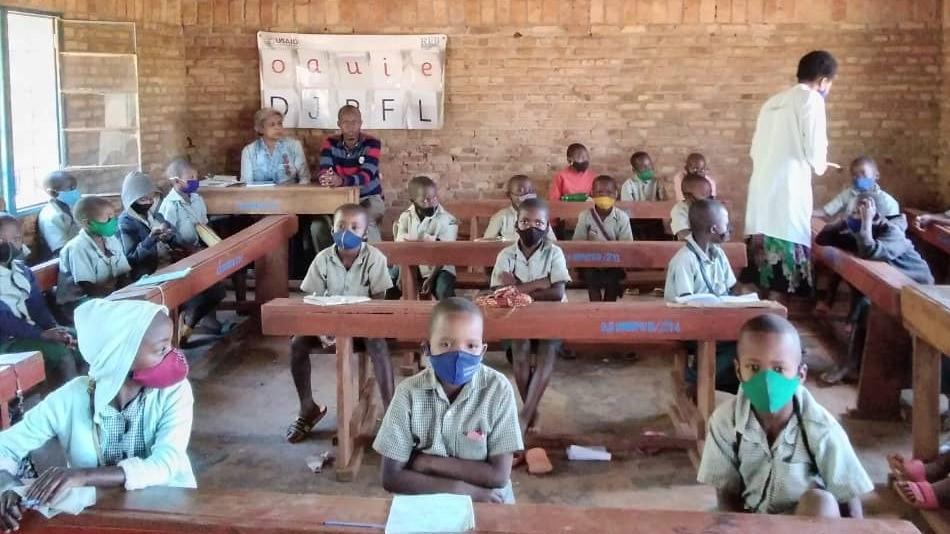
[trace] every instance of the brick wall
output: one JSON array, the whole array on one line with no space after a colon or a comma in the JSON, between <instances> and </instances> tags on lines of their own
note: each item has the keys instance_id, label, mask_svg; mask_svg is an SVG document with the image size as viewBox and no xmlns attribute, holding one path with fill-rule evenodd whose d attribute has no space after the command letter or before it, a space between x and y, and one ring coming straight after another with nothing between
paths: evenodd
<instances>
[{"instance_id":1,"label":"brick wall","mask_svg":"<svg viewBox=\"0 0 950 534\"><path fill-rule=\"evenodd\" d=\"M194 160L211 172L238 172L241 146L253 138L251 118L260 100L255 32L264 30L316 33L445 33L449 35L446 74L446 124L441 131L377 131L384 143L383 176L389 201L405 202L405 182L413 174L426 173L438 179L446 197L496 196L508 175L525 172L543 183L564 163L564 148L572 141L584 142L592 149L593 169L623 178L629 174L628 156L637 149L649 150L663 172L674 173L688 151L703 150L722 186L720 194L735 204L741 218L751 163L747 155L757 110L769 95L793 83L797 59L806 51L822 47L835 52L842 66L829 103L830 159L844 164L864 152L879 159L884 185L908 205L927 206L950 202L946 173L938 176L938 154L950 141L950 127L939 120L944 93L940 72L944 61L940 4L935 0L694 0L574 0L470 0L252 1L182 1L188 73L188 128ZM832 196L848 180L844 174L834 173L816 179L815 196L818 203ZM313 161L324 130L297 130Z\"/></svg>"}]
</instances>

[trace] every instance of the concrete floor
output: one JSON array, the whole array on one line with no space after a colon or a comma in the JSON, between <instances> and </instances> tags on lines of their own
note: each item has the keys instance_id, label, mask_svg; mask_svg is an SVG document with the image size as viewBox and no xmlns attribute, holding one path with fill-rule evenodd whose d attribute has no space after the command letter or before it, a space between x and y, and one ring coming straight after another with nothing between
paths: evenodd
<instances>
[{"instance_id":1,"label":"concrete floor","mask_svg":"<svg viewBox=\"0 0 950 534\"><path fill-rule=\"evenodd\" d=\"M191 379L196 393L195 416L190 452L200 487L385 497L379 483L379 460L375 453L367 452L360 475L351 483L336 482L332 470L319 474L310 473L305 458L331 449L335 422L335 358L329 354L312 356L316 402L329 405L329 412L309 440L292 446L283 439L286 427L296 415L297 404L289 372L288 339L251 335L241 342L218 344L212 352L203 347L188 350L192 366ZM559 361L551 384L541 404L541 431L556 429L558 433L612 433L629 436L648 430L673 430L667 411L673 396L670 378L671 357L655 347L638 351L639 359L606 355ZM715 490L695 484L695 468L685 452L663 452L655 456L633 455L608 463L568 462L560 451L550 451L556 472L538 478L521 469L513 473L514 490L520 502L683 510L712 510L715 506ZM853 386L819 388L810 380L809 387L821 403L840 418L878 490L864 500L867 514L880 517L903 517L923 526L918 515L903 506L887 485L886 453L910 450L910 425L902 422L884 423L848 419L846 413L856 400ZM796 322L802 332L813 376L830 364L830 353L843 350L843 343L821 323L810 318ZM511 376L510 367L501 353L489 353L487 363ZM42 454L36 461L41 467L45 461Z\"/></svg>"}]
</instances>

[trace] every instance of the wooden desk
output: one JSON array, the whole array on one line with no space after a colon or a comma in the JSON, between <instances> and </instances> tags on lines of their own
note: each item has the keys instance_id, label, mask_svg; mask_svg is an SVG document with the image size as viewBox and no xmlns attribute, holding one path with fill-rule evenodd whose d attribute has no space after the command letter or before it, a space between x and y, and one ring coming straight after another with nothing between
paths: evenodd
<instances>
[{"instance_id":1,"label":"wooden desk","mask_svg":"<svg viewBox=\"0 0 950 534\"><path fill-rule=\"evenodd\" d=\"M913 336L913 456L926 462L935 459L938 455L940 427L939 402L941 374L940 370L941 354L950 355L950 286L908 286L902 289L902 301L903 323Z\"/></svg>"},{"instance_id":2,"label":"wooden desk","mask_svg":"<svg viewBox=\"0 0 950 534\"><path fill-rule=\"evenodd\" d=\"M32 265L31 270L36 279L38 285L43 292L51 291L56 285L58 281L58 272L59 262L58 257L33 266Z\"/></svg>"},{"instance_id":3,"label":"wooden desk","mask_svg":"<svg viewBox=\"0 0 950 534\"><path fill-rule=\"evenodd\" d=\"M207 206L209 215L241 214L260 215L292 214L297 215L332 215L338 206L349 203L359 203L359 187L326 188L313 185L293 185L247 187L242 185L224 188L207 187L201 190L201 195Z\"/></svg>"},{"instance_id":4,"label":"wooden desk","mask_svg":"<svg viewBox=\"0 0 950 534\"><path fill-rule=\"evenodd\" d=\"M98 504L77 516L61 515L47 521L30 512L20 529L22 533L70 534L112 532L119 534L175 534L202 532L207 534L296 533L351 534L358 532L379 533L382 529L360 529L323 526L324 521L345 521L384 525L388 517L390 500L358 497L250 492L152 488L133 492L115 491L100 495ZM476 503L475 508L475 533L536 534L625 534L633 532L647 532L655 534L743 534L751 532L767 532L771 534L920 534L910 522L897 520L821 520L778 515L750 514L724 514L703 512L571 507L567 506L526 504L506 505Z\"/></svg>"},{"instance_id":5,"label":"wooden desk","mask_svg":"<svg viewBox=\"0 0 950 534\"><path fill-rule=\"evenodd\" d=\"M767 313L786 315L785 307L773 303L766 307L733 308L701 308L669 305L661 301L651 302L638 301L609 303L562 303L540 302L522 308L485 310L485 341L526 338L613 343L642 343L698 340L698 412L689 415L687 422L701 441L707 419L715 407L715 342L736 339L741 326L751 318ZM368 376L365 356L361 358L358 372L353 368L353 337L375 337L419 342L427 337L430 312L435 303L431 301L378 301L342 306L315 306L304 303L301 298L272 300L262 307L262 332L266 335L328 335L336 337L337 370L338 478L351 480L359 468L363 447L356 447L362 435L371 434L374 421L373 392L376 385ZM677 358L676 369L685 368L685 358Z\"/></svg>"},{"instance_id":6,"label":"wooden desk","mask_svg":"<svg viewBox=\"0 0 950 534\"><path fill-rule=\"evenodd\" d=\"M858 387L856 415L863 418L882 419L896 419L899 415L899 402L900 390L910 384L911 346L910 338L901 322L901 291L903 287L917 285L914 281L886 262L864 260L837 248L813 244L812 251L813 261L836 272L855 289L867 297L872 304L868 317L867 333ZM813 238L825 223L813 219Z\"/></svg>"},{"instance_id":7,"label":"wooden desk","mask_svg":"<svg viewBox=\"0 0 950 534\"><path fill-rule=\"evenodd\" d=\"M288 296L288 261L287 240L297 232L297 217L293 215L270 215L216 245L201 251L159 270L159 273L177 271L191 267L191 272L187 277L162 283L160 289L153 287L142 288L131 286L118 290L109 297L114 299L133 298L143 299L163 304L173 311L196 295L251 263L255 263L255 299L258 305L273 299Z\"/></svg>"},{"instance_id":8,"label":"wooden desk","mask_svg":"<svg viewBox=\"0 0 950 534\"><path fill-rule=\"evenodd\" d=\"M473 239L482 237L484 229L479 222L486 221L498 211L511 205L510 201L505 198L458 200L444 202L444 208L460 221L460 235ZM635 220L645 220L652 219L669 220L674 201L636 202L623 200L615 205L624 210ZM580 212L593 206L592 202L559 202L549 202L549 216L551 220L560 219L570 222L576 221ZM391 232L392 224L406 208L405 207L388 209L385 219L384 228Z\"/></svg>"},{"instance_id":9,"label":"wooden desk","mask_svg":"<svg viewBox=\"0 0 950 534\"><path fill-rule=\"evenodd\" d=\"M0 366L0 428L9 428L11 424L11 418L9 408L9 403L17 398L18 391L25 392L42 383L45 379L45 369L41 352L35 352L14 365L6 365Z\"/></svg>"},{"instance_id":10,"label":"wooden desk","mask_svg":"<svg viewBox=\"0 0 950 534\"><path fill-rule=\"evenodd\" d=\"M583 241L565 241L556 243L563 251L569 268L604 267L644 270L665 270L673 256L684 246L683 242L665 241L599 242ZM513 243L503 241L457 241L453 242L382 242L373 244L385 254L390 265L400 265L401 272L408 273L410 268L422 265L452 265L458 267L493 267L499 251ZM736 274L747 265L747 255L744 243L726 243L723 247ZM401 276L402 293L405 298L412 298L416 293L414 276ZM476 288L488 289L488 277L483 275L477 278Z\"/></svg>"},{"instance_id":11,"label":"wooden desk","mask_svg":"<svg viewBox=\"0 0 950 534\"><path fill-rule=\"evenodd\" d=\"M908 234L930 266L937 283L950 284L950 226L931 224L923 230L916 227L916 218L924 212L920 210L904 209L908 222Z\"/></svg>"}]
</instances>

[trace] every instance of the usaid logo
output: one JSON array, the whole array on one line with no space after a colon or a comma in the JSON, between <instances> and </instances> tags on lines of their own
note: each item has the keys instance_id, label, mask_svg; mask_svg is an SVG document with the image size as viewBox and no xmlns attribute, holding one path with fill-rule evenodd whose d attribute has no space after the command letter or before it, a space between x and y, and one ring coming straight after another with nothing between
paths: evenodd
<instances>
[{"instance_id":1,"label":"usaid logo","mask_svg":"<svg viewBox=\"0 0 950 534\"><path fill-rule=\"evenodd\" d=\"M272 39L270 44L273 46L282 46L295 48L299 46L299 40L297 37L278 35Z\"/></svg>"}]
</instances>

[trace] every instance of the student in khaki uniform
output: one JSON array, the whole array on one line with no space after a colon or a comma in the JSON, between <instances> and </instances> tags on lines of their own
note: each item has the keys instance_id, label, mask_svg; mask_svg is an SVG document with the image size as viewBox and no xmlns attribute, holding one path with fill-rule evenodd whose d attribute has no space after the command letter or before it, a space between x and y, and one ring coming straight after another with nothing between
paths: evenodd
<instances>
[{"instance_id":1,"label":"student in khaki uniform","mask_svg":"<svg viewBox=\"0 0 950 534\"><path fill-rule=\"evenodd\" d=\"M483 319L480 310L469 300L452 297L440 302L434 307L430 321L428 342L424 350L429 354L430 367L400 383L372 446L382 457L382 484L387 491L399 494L449 493L467 495L479 502L515 503L510 477L514 453L524 448L518 421L517 406L512 388L506 376L481 363L487 347L483 340Z\"/></svg>"},{"instance_id":2,"label":"student in khaki uniform","mask_svg":"<svg viewBox=\"0 0 950 534\"><path fill-rule=\"evenodd\" d=\"M697 478L700 483L716 487L720 511L815 516L834 518L843 517L862 518L863 512L860 496L873 490L873 485L856 455L845 432L835 418L815 400L803 385L807 374L807 364L803 361L800 339L793 325L780 316L765 314L751 320L740 330L738 357L734 370L742 382L741 390L736 397L720 404L709 419L705 444Z\"/></svg>"},{"instance_id":3,"label":"student in khaki uniform","mask_svg":"<svg viewBox=\"0 0 950 534\"><path fill-rule=\"evenodd\" d=\"M630 162L634 175L624 182L621 189L621 200L628 201L661 201L667 199L667 194L655 171L653 162L649 154L643 151L638 151L631 156Z\"/></svg>"},{"instance_id":4,"label":"student in khaki uniform","mask_svg":"<svg viewBox=\"0 0 950 534\"><path fill-rule=\"evenodd\" d=\"M334 246L323 250L315 257L301 286L301 291L319 296L353 296L383 299L387 290L393 286L389 276L386 257L379 250L365 242L368 220L366 209L356 204L348 204L337 208L333 218L333 234ZM286 439L294 444L305 439L312 429L327 414L327 407L316 404L312 394L310 353L320 342L320 338L313 336L294 336L291 341L291 372L300 402L298 418L287 428ZM394 378L386 339L367 338L361 340L371 359L384 406L388 406L393 396Z\"/></svg>"},{"instance_id":5,"label":"student in khaki uniform","mask_svg":"<svg viewBox=\"0 0 950 534\"><path fill-rule=\"evenodd\" d=\"M682 184L682 192L685 199L676 203L671 211L671 229L677 240L684 240L689 234L689 208L692 203L698 200L702 200L712 198L712 192L710 183L703 175L697 174L687 174L684 178Z\"/></svg>"},{"instance_id":6,"label":"student in khaki uniform","mask_svg":"<svg viewBox=\"0 0 950 534\"><path fill-rule=\"evenodd\" d=\"M71 319L76 307L89 298L107 296L128 282L128 274L131 270L118 237L118 220L110 201L101 197L83 197L75 206L74 215L81 228L78 234L61 249L56 297L57 304L62 308L65 316Z\"/></svg>"},{"instance_id":7,"label":"student in khaki uniform","mask_svg":"<svg viewBox=\"0 0 950 534\"><path fill-rule=\"evenodd\" d=\"M715 197L717 194L717 185L715 180L709 172L707 161L705 157L702 153L690 153L687 157L682 168L673 176L672 181L673 189L677 200L684 200L682 189L682 182L686 175L691 173L705 176L710 183L711 189L711 196Z\"/></svg>"},{"instance_id":8,"label":"student in khaki uniform","mask_svg":"<svg viewBox=\"0 0 950 534\"><path fill-rule=\"evenodd\" d=\"M700 294L727 295L736 284L737 280L726 255L720 245L728 239L730 234L728 212L723 204L716 200L700 200L692 203L689 209L691 234L687 235L683 246L672 258L667 269L664 295L666 302L675 302L677 297ZM732 363L736 354L735 343L729 342L716 343L717 365L716 386L719 390L734 393L738 387ZM696 387L696 375L695 358L691 356L686 375L687 394L692 397ZM696 343L685 344L691 355L695 355Z\"/></svg>"},{"instance_id":9,"label":"student in khaki uniform","mask_svg":"<svg viewBox=\"0 0 950 534\"><path fill-rule=\"evenodd\" d=\"M557 245L545 239L549 226L547 204L539 199L524 200L519 209L518 229L519 241L499 252L491 277L491 287L515 286L521 292L529 295L536 301L566 301L566 285L571 279L563 252ZM516 382L523 404L521 415L521 424L523 429L536 427L537 408L550 379L561 342L557 340L537 340L537 364L532 366L531 353L532 340L511 340L511 345Z\"/></svg>"},{"instance_id":10,"label":"student in khaki uniform","mask_svg":"<svg viewBox=\"0 0 950 534\"><path fill-rule=\"evenodd\" d=\"M815 216L828 220L843 216L849 216L857 203L858 197L864 194L873 194L876 200L878 211L885 217L890 218L900 215L900 206L896 199L885 191L879 186L880 172L874 159L868 156L861 156L850 163L851 184L845 188L822 208L816 211Z\"/></svg>"},{"instance_id":11,"label":"student in khaki uniform","mask_svg":"<svg viewBox=\"0 0 950 534\"><path fill-rule=\"evenodd\" d=\"M394 238L395 242L406 241L456 241L458 234L458 221L440 205L436 183L426 176L417 176L411 179L408 186L411 204L400 216L394 226ZM432 296L438 301L455 295L455 266L419 266L420 294L425 297ZM402 277L412 273L400 273Z\"/></svg>"},{"instance_id":12,"label":"student in khaki uniform","mask_svg":"<svg viewBox=\"0 0 950 534\"><path fill-rule=\"evenodd\" d=\"M208 225L207 207L203 199L198 192L200 184L197 171L191 163L184 158L179 157L172 160L166 170L166 177L172 182L173 187L161 204L159 212L164 218L175 230L175 246L194 252L203 247L197 229L199 225Z\"/></svg>"},{"instance_id":13,"label":"student in khaki uniform","mask_svg":"<svg viewBox=\"0 0 950 534\"><path fill-rule=\"evenodd\" d=\"M506 195L512 205L502 209L495 213L490 219L483 236L485 240L497 239L508 241L515 241L518 237L516 225L518 212L518 208L522 202L530 198L537 198L536 191L531 179L525 175L514 175L509 179L506 189ZM557 241L553 230L549 228L547 239Z\"/></svg>"},{"instance_id":14,"label":"student in khaki uniform","mask_svg":"<svg viewBox=\"0 0 950 534\"><path fill-rule=\"evenodd\" d=\"M601 175L594 179L592 194L594 206L580 213L573 237L573 241L633 241L633 236L629 215L625 211L615 207L617 192L617 184L611 176ZM590 302L608 301L612 302L617 301L622 295L622 282L625 276L624 270L620 268L590 268L582 270L588 289Z\"/></svg>"}]
</instances>

